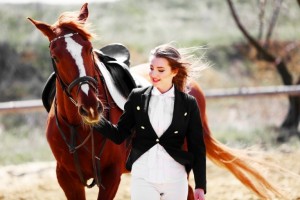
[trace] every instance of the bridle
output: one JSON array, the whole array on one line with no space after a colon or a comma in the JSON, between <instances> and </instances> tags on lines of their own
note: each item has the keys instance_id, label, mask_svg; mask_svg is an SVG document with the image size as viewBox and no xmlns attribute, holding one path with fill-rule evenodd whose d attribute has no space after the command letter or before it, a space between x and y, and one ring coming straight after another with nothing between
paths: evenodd
<instances>
[{"instance_id":1,"label":"bridle","mask_svg":"<svg viewBox=\"0 0 300 200\"><path fill-rule=\"evenodd\" d=\"M55 60L51 54L50 52L50 54L54 71L56 75L56 77L60 85L65 93L69 98L73 104L77 107L78 107L78 103L74 99L71 94L72 89L77 85L79 85L77 92L77 94L78 94L80 86L83 84L87 84L92 87L97 94L98 96L98 82L96 79L96 78L89 76L85 76L79 77L72 81L69 85L65 83L59 74L57 68L55 61ZM49 49L52 43L60 39L68 38L78 34L79 33L71 33L60 36L59 36L50 41L49 45ZM94 55L93 57L92 56L94 62Z\"/></svg>"},{"instance_id":2,"label":"bridle","mask_svg":"<svg viewBox=\"0 0 300 200\"><path fill-rule=\"evenodd\" d=\"M76 143L76 139L79 135L77 129L80 126L76 126L69 124L62 116L61 119L62 121L67 127L70 131L70 141L67 140L66 135L62 129L60 123L58 119L57 106L57 102L54 103L55 109L55 118L57 127L63 139L68 147L71 154L73 154L75 167L80 180L83 185L91 189L95 185L100 186L105 189L101 182L101 178L100 169L101 167L100 162L100 158L103 152L106 142L106 138L103 139L100 145L100 150L96 156L95 149L95 144L94 140L93 129L91 128L87 137L78 145ZM78 108L78 103L74 99L71 94L72 89L77 85L79 85L77 92L77 95L82 84L87 84L93 88L98 97L98 82L96 78L89 76L85 76L79 77L74 80L69 84L65 83L59 74L57 68L55 61L53 57L50 52L50 54L54 71L57 79L60 85L64 92L69 98L72 103ZM92 183L88 184L85 180L81 169L77 150L82 147L84 147L86 151L92 153L92 160L93 170L95 178L93 179ZM71 37L79 33L71 33L57 37L50 41L49 48L52 43L60 39ZM84 144L91 138L91 145L92 147L90 152ZM97 70L97 66L94 59L94 53L93 56L93 61L95 69ZM102 75L100 73L100 80L104 83L102 79ZM107 100L107 93L105 93Z\"/></svg>"}]
</instances>

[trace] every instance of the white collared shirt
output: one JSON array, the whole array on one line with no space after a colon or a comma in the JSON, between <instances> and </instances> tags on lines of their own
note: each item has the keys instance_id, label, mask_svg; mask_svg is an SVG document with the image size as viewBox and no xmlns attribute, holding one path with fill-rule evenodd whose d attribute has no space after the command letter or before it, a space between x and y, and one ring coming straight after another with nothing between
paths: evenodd
<instances>
[{"instance_id":1,"label":"white collared shirt","mask_svg":"<svg viewBox=\"0 0 300 200\"><path fill-rule=\"evenodd\" d=\"M157 183L161 183L172 182L182 180L187 178L185 167L173 159L160 144L156 144L139 158L133 164L131 172L132 176L143 178L150 182ZM161 93L157 88L153 87L149 104L148 113L151 124L159 139L167 129L170 125L172 121L174 108L175 97L174 84L171 89L165 93Z\"/></svg>"}]
</instances>

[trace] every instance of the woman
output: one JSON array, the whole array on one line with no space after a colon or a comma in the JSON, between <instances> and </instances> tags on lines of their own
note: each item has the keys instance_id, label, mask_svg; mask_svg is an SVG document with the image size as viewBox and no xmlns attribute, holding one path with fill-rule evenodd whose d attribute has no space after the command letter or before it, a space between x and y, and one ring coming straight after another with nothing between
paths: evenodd
<instances>
[{"instance_id":1,"label":"woman","mask_svg":"<svg viewBox=\"0 0 300 200\"><path fill-rule=\"evenodd\" d=\"M187 175L191 169L193 169L195 184L195 188L194 195L196 200L204 200L204 194L206 191L206 151L203 136L203 130L197 103L194 97L184 92L188 75L188 69L191 65L179 52L178 50L170 45L157 46L151 53L150 58L150 68L149 75L152 83L151 87L134 89L131 93L125 105L124 111L117 125L113 125L109 121L105 120L95 127L95 129L116 143L119 144L132 134L131 130L135 129L135 135L132 142L132 149L130 154L126 163L126 168L132 173L131 200L157 200L161 199L168 200L186 200L188 193L188 184ZM187 150L184 150L184 142L187 141Z\"/></svg>"}]
</instances>

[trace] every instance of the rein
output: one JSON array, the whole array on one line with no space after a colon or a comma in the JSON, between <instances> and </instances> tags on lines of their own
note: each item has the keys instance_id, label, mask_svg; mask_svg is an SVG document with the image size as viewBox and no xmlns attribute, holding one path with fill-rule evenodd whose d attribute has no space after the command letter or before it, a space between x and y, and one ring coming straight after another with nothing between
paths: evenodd
<instances>
[{"instance_id":1,"label":"rein","mask_svg":"<svg viewBox=\"0 0 300 200\"><path fill-rule=\"evenodd\" d=\"M105 189L103 185L101 183L101 176L100 171L101 167L100 162L100 158L103 152L107 140L108 139L104 138L101 144L100 149L98 156L95 155L95 144L94 140L93 129L91 128L88 135L80 144L76 146L76 136L78 136L78 132L77 128L80 126L76 126L70 125L61 115L61 118L63 122L67 126L71 133L70 142L67 141L66 135L62 129L58 119L57 106L56 101L55 104L55 110L54 108L55 114L56 124L59 131L64 141L68 147L69 149L69 153L73 155L75 167L78 175L82 184L87 187L91 188L97 184L98 188L100 186ZM92 154L92 162L94 174L96 178L94 178L91 184L87 184L87 181L84 180L83 174L81 169L77 150L82 147L84 147L86 151ZM85 145L90 138L91 138L91 140L92 152L89 151Z\"/></svg>"},{"instance_id":2,"label":"rein","mask_svg":"<svg viewBox=\"0 0 300 200\"><path fill-rule=\"evenodd\" d=\"M101 182L101 177L100 168L101 170L100 158L103 152L107 140L105 137L102 141L98 155L96 157L95 150L95 145L93 131L91 127L89 133L86 137L79 145L76 145L76 137L79 136L77 128L81 126L79 125L75 126L71 125L61 116L63 124L67 125L68 129L69 129L71 134L70 141L67 140L66 135L62 129L58 119L59 115L57 111L57 102L55 98L54 106L56 125L62 137L68 148L70 153L73 154L74 162L77 173L82 184L87 187L91 188L96 185L105 189ZM50 54L54 71L56 73L56 77L65 94L69 97L70 101L78 108L78 103L74 99L71 94L72 89L77 85L81 86L83 84L87 84L91 86L95 91L98 96L98 82L96 78L90 76L86 76L80 77L71 82L69 85L65 83L59 75L55 61L51 54ZM87 181L85 181L80 165L79 158L77 149L84 147L86 151L92 154L92 164L95 178L93 180L91 184L87 184ZM94 57L93 57L95 68L98 73L100 77L101 82L104 88L105 97L108 104L108 110L106 118L110 120L110 107L114 103L109 103L108 90L104 79L100 71L95 62ZM70 37L79 33L71 33L55 38L50 42L49 47L50 48L51 43L59 39L69 37ZM85 145L90 138L92 147L91 152Z\"/></svg>"}]
</instances>

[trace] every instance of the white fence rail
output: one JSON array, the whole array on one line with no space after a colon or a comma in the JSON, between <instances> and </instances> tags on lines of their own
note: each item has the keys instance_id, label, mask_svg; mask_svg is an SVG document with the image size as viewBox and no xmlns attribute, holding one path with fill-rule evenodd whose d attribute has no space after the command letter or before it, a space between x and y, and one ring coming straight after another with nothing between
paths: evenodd
<instances>
[{"instance_id":1,"label":"white fence rail","mask_svg":"<svg viewBox=\"0 0 300 200\"><path fill-rule=\"evenodd\" d=\"M2 113L6 113L23 112L41 111L45 110L43 107L42 100L26 100L22 101L13 101L0 103L0 114Z\"/></svg>"},{"instance_id":2,"label":"white fence rail","mask_svg":"<svg viewBox=\"0 0 300 200\"><path fill-rule=\"evenodd\" d=\"M300 95L300 86L296 85L297 86L279 86L257 87L234 88L226 89L213 89L205 91L204 92L207 99L221 98L230 97L246 97L246 96L250 97L268 95ZM45 111L41 100L27 100L23 101L13 101L0 103L0 113L28 112L37 111Z\"/></svg>"},{"instance_id":3,"label":"white fence rail","mask_svg":"<svg viewBox=\"0 0 300 200\"><path fill-rule=\"evenodd\" d=\"M300 95L300 85L297 85L293 86L277 86L257 87L245 87L239 88L219 89L213 89L205 91L205 94L206 98L214 98L235 97L255 96L272 95Z\"/></svg>"}]
</instances>

